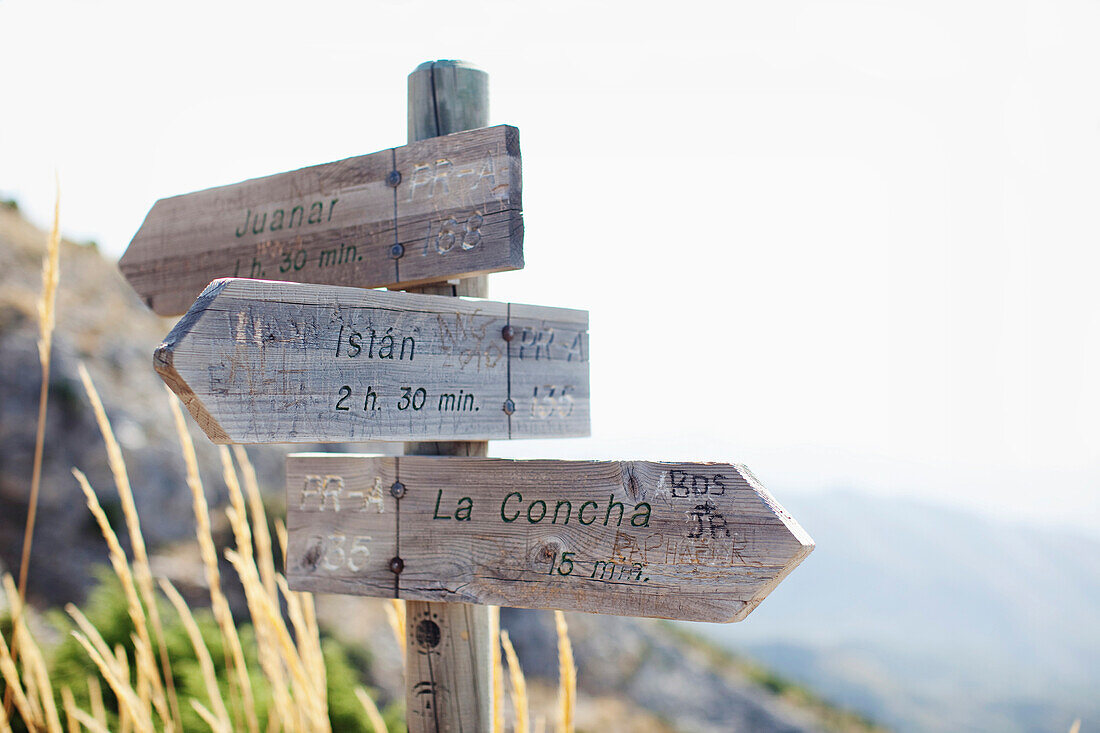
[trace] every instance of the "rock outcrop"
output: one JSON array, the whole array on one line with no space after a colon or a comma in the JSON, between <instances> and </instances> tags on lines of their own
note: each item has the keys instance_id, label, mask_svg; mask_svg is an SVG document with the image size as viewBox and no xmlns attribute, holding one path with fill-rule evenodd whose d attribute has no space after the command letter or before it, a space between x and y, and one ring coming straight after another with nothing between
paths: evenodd
<instances>
[{"instance_id":1,"label":"rock outcrop","mask_svg":"<svg viewBox=\"0 0 1100 733\"><path fill-rule=\"evenodd\" d=\"M152 547L195 537L191 498L184 479L184 468L164 386L152 368L151 354L173 323L152 314L131 291L113 264L93 246L63 241L62 246L41 490L28 586L30 599L51 605L80 600L92 581L91 566L106 561L106 548L70 469L76 467L87 473L114 525L121 531L121 511L108 465L104 444L77 371L78 363L85 363L99 392L123 451L147 543ZM0 561L13 571L18 570L30 488L40 382L37 304L41 290L41 268L48 235L25 221L13 206L0 206L0 544ZM211 505L225 493L217 451L193 425L192 431ZM264 486L281 494L284 448L249 448Z\"/></svg>"}]
</instances>

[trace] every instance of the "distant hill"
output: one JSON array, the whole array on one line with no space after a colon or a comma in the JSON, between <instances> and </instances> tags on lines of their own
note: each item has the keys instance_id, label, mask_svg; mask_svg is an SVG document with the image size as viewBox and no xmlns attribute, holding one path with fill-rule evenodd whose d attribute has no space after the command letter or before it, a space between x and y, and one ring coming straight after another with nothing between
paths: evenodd
<instances>
[{"instance_id":1,"label":"distant hill","mask_svg":"<svg viewBox=\"0 0 1100 733\"><path fill-rule=\"evenodd\" d=\"M1100 540L1079 534L991 521L970 514L911 501L870 497L852 493L783 495L784 504L813 536L818 546L801 571L793 574L744 623L728 626L699 625L692 628L820 691L835 702L852 707L903 731L1066 731L1076 716L1085 719L1084 731L1100 727Z\"/></svg>"}]
</instances>

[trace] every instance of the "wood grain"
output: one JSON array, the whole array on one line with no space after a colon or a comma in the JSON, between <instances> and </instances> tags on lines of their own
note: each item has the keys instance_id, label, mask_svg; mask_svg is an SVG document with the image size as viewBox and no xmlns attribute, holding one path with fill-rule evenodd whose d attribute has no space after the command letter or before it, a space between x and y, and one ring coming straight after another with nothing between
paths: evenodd
<instances>
[{"instance_id":1,"label":"wood grain","mask_svg":"<svg viewBox=\"0 0 1100 733\"><path fill-rule=\"evenodd\" d=\"M409 733L478 732L491 728L493 684L491 645L498 643L491 630L489 607L467 604L414 601L406 605L409 633L406 643L406 719ZM422 64L408 76L408 129L410 142L489 125L488 74L463 61L435 61ZM487 441L446 441L442 442L405 442L405 454L487 456ZM434 295L488 297L487 276L483 275L453 281L412 287L410 291Z\"/></svg>"},{"instance_id":2,"label":"wood grain","mask_svg":"<svg viewBox=\"0 0 1100 733\"><path fill-rule=\"evenodd\" d=\"M229 276L364 287L394 286L523 268L522 181L518 129L498 125L415 142L406 146L156 201L118 265L139 296L159 315L182 314L213 279ZM389 185L386 178L395 170L401 175L397 187Z\"/></svg>"},{"instance_id":3,"label":"wood grain","mask_svg":"<svg viewBox=\"0 0 1100 733\"><path fill-rule=\"evenodd\" d=\"M296 590L596 612L620 615L721 622L743 620L813 549L813 541L743 466L717 463L610 462L296 454L287 461L288 529L287 576ZM390 561L400 557L402 572L394 574ZM404 488L398 498L391 489L396 482Z\"/></svg>"},{"instance_id":4,"label":"wood grain","mask_svg":"<svg viewBox=\"0 0 1100 733\"><path fill-rule=\"evenodd\" d=\"M491 708L491 670L490 651L492 642L487 621L488 607L459 603L441 603L410 601L406 606L406 682L406 717L410 733L421 731L467 731L471 733L490 730Z\"/></svg>"},{"instance_id":5,"label":"wood grain","mask_svg":"<svg viewBox=\"0 0 1100 733\"><path fill-rule=\"evenodd\" d=\"M588 313L584 311L352 288L227 278L211 284L153 354L156 369L215 443L348 442L371 440L471 440L583 436L589 433ZM505 326L511 326L512 341L503 339Z\"/></svg>"}]
</instances>

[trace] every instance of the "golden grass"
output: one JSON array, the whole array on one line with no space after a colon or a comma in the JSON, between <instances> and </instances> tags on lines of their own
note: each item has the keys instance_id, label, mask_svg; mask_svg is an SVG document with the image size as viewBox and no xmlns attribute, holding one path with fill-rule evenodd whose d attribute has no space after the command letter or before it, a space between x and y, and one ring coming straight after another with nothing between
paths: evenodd
<instances>
[{"instance_id":1,"label":"golden grass","mask_svg":"<svg viewBox=\"0 0 1100 733\"><path fill-rule=\"evenodd\" d=\"M255 471L243 447L219 450L229 501L227 510L236 546L224 554L241 579L256 639L257 654L271 707L267 732L330 731L325 664L312 594L291 591L285 577L276 571L273 545ZM74 467L73 474L108 546L111 566L122 587L128 615L134 627L129 650L119 643L112 649L88 618L72 604L65 607L77 626L72 635L91 659L118 702L118 733L183 730L183 725L149 560L123 455L89 371L80 363L79 373L102 435L134 557L129 558L86 476ZM12 614L11 646L0 634L0 676L6 684L6 705L0 708L0 733L11 732L14 712L30 730L61 733L85 730L101 733L111 729L99 676L87 677L88 710L81 709L70 686L54 689L46 659L27 627L23 600L40 469L57 279L57 209L44 271L44 293L40 308L43 383L32 495L19 585L8 575L2 580ZM222 639L229 679L228 696L223 696L212 659L189 607L172 585L163 579L160 588L182 623L198 661L207 699L185 701L215 731L245 730L260 733L260 717L239 634L223 589L207 502L191 437L175 396L168 392L186 471L196 523L196 537L211 598L211 609ZM516 732L528 733L530 727L525 678L507 633L499 630L499 608L492 611L493 669L493 731L504 730L502 646L507 657ZM570 732L575 698L575 671L563 617L558 616L559 658L562 671L559 718ZM405 603L396 599L385 605L391 628L403 653L406 646ZM384 719L365 689L354 690L375 733L387 731ZM280 552L285 556L286 528L280 521L276 525ZM544 730L545 719L539 718L536 730Z\"/></svg>"},{"instance_id":2,"label":"golden grass","mask_svg":"<svg viewBox=\"0 0 1100 733\"><path fill-rule=\"evenodd\" d=\"M181 618L199 663L208 696L214 709L211 715L213 720L212 729L222 731L232 730L228 711L225 706L217 681L213 661L202 637L201 632L187 604L172 584L165 579L160 579L160 586ZM193 705L198 702L193 700Z\"/></svg>"},{"instance_id":3,"label":"golden grass","mask_svg":"<svg viewBox=\"0 0 1100 733\"><path fill-rule=\"evenodd\" d=\"M492 678L492 727L493 733L504 733L504 711L503 707L504 687L504 680L500 636L500 608L493 605L490 609L490 626Z\"/></svg>"},{"instance_id":4,"label":"golden grass","mask_svg":"<svg viewBox=\"0 0 1100 733\"><path fill-rule=\"evenodd\" d=\"M406 645L406 632L405 621L406 615L405 602L400 599L392 599L384 606L388 622L397 644L402 653L403 662L405 661Z\"/></svg>"},{"instance_id":5,"label":"golden grass","mask_svg":"<svg viewBox=\"0 0 1100 733\"><path fill-rule=\"evenodd\" d=\"M358 688L355 692L357 698L363 706L366 711L372 726L374 733L387 733L387 727L381 714L376 704L370 697L363 688Z\"/></svg>"},{"instance_id":6,"label":"golden grass","mask_svg":"<svg viewBox=\"0 0 1100 733\"><path fill-rule=\"evenodd\" d=\"M514 720L513 730L517 733L529 733L529 713L525 678L507 631L500 630L500 639L508 664L508 669L511 682L511 698L513 706Z\"/></svg>"},{"instance_id":7,"label":"golden grass","mask_svg":"<svg viewBox=\"0 0 1100 733\"><path fill-rule=\"evenodd\" d=\"M177 432L185 465L186 482L192 494L192 504L196 522L196 533L205 574L211 597L211 609L221 634L224 647L230 652L226 667L232 670L245 715L247 727L250 733L258 733L259 728L251 685L244 659L244 654L228 602L222 591L216 549L211 532L209 513L194 446L183 415L175 395L165 386L166 394Z\"/></svg>"},{"instance_id":8,"label":"golden grass","mask_svg":"<svg viewBox=\"0 0 1100 733\"><path fill-rule=\"evenodd\" d=\"M32 468L32 475L19 572L18 591L19 604L17 609L13 609L13 625L17 626L25 593L40 491L45 426L52 348L52 337L55 325L56 296L59 279L60 239L59 217L60 205L59 183L55 199L54 215L42 269L43 290L37 305L39 320L39 337L37 343L40 361L41 377L35 446ZM5 718L10 717L12 693L5 690L4 705ZM19 649L18 637L13 636L11 654L13 661L18 659Z\"/></svg>"},{"instance_id":9,"label":"golden grass","mask_svg":"<svg viewBox=\"0 0 1100 733\"><path fill-rule=\"evenodd\" d=\"M150 686L152 702L159 716L166 724L166 730L174 730L179 719L178 703L175 698L174 685L158 608L155 602L152 576L140 523L121 449L115 437L101 400L85 365L78 363L78 372L90 402L104 441L109 465L120 499L134 556L132 574L145 609L139 604L130 611L142 645L152 650L149 629L150 624L156 637L161 659L161 675L139 675L139 684Z\"/></svg>"},{"instance_id":10,"label":"golden grass","mask_svg":"<svg viewBox=\"0 0 1100 733\"><path fill-rule=\"evenodd\" d=\"M555 610L555 616L558 644L559 668L559 711L558 733L573 733L576 703L576 669L564 614L559 610Z\"/></svg>"},{"instance_id":11,"label":"golden grass","mask_svg":"<svg viewBox=\"0 0 1100 733\"><path fill-rule=\"evenodd\" d=\"M313 596L291 591L284 577L276 572L267 522L253 468L243 450L234 453L245 481L243 490L229 451L222 450L223 474L229 491L230 507L228 512L237 546L225 554L241 578L257 636L258 651L272 702L268 731L328 731L327 685ZM134 632L130 640L133 662L122 644L111 649L96 628L80 610L71 604L66 608L78 628L71 633L95 665L119 702L118 732L182 731L179 710L166 705L166 676L156 662L152 636L163 637L158 616L153 616L157 598L143 594L142 577L153 581L124 462L99 396L85 368L80 373L103 435L135 556L128 558L85 474L72 470L108 546L110 563L121 585ZM198 660L207 699L186 701L214 731L259 730L258 715L239 636L223 592L206 501L190 437L175 398L171 397L196 518L196 534L211 594L212 610L223 638L235 699L224 700L211 657L187 603L171 585L163 580L160 587L181 620ZM31 730L65 733L44 657L27 628L19 594L11 577L5 577L5 587L13 613L13 641L24 648L21 666L13 657L5 639L0 635L0 670L17 714ZM104 701L97 677L88 678L89 710L80 710L70 687L59 690L68 730L105 731L109 729ZM11 715L0 712L0 733L11 731ZM243 720L234 724L228 703L243 710ZM280 603L286 603L291 629L280 614ZM375 705L371 723L377 729L382 719ZM357 697L373 704L361 689Z\"/></svg>"}]
</instances>

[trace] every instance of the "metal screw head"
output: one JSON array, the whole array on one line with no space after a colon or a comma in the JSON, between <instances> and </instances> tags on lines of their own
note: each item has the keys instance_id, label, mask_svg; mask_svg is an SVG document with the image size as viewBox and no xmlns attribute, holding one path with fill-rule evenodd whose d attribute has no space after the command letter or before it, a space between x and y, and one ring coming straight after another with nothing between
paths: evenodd
<instances>
[{"instance_id":1,"label":"metal screw head","mask_svg":"<svg viewBox=\"0 0 1100 733\"><path fill-rule=\"evenodd\" d=\"M390 560L389 565L389 569L395 574L400 574L404 568L404 564L403 560L399 557L395 557Z\"/></svg>"},{"instance_id":2,"label":"metal screw head","mask_svg":"<svg viewBox=\"0 0 1100 733\"><path fill-rule=\"evenodd\" d=\"M506 342L510 342L514 339L515 335L515 331L514 327L509 324L502 328L502 337Z\"/></svg>"},{"instance_id":3,"label":"metal screw head","mask_svg":"<svg viewBox=\"0 0 1100 733\"><path fill-rule=\"evenodd\" d=\"M399 243L394 243L390 248L390 254L391 258L396 259L400 258L403 256L405 249L403 245Z\"/></svg>"},{"instance_id":4,"label":"metal screw head","mask_svg":"<svg viewBox=\"0 0 1100 733\"><path fill-rule=\"evenodd\" d=\"M395 481L390 488L390 492L393 497L398 498L402 498L406 492L406 488L404 484L398 481Z\"/></svg>"},{"instance_id":5,"label":"metal screw head","mask_svg":"<svg viewBox=\"0 0 1100 733\"><path fill-rule=\"evenodd\" d=\"M396 187L400 184L402 180L402 176L400 172L396 170L392 170L387 174L386 179L386 184L391 187Z\"/></svg>"},{"instance_id":6,"label":"metal screw head","mask_svg":"<svg viewBox=\"0 0 1100 733\"><path fill-rule=\"evenodd\" d=\"M514 413L515 409L515 405L513 400L509 398L504 402L503 406L503 410L505 414L510 415Z\"/></svg>"}]
</instances>

